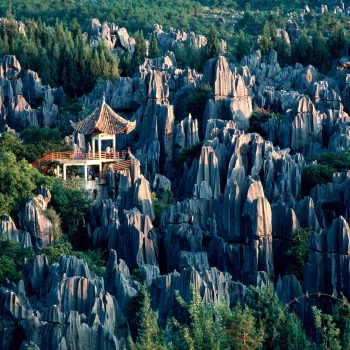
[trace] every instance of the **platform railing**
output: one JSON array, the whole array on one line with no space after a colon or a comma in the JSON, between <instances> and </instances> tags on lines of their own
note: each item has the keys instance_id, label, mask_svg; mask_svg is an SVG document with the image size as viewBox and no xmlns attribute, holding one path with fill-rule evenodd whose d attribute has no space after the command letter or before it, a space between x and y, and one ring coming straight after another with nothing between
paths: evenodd
<instances>
[{"instance_id":1,"label":"platform railing","mask_svg":"<svg viewBox=\"0 0 350 350\"><path fill-rule=\"evenodd\" d=\"M117 160L125 160L126 156L130 150L126 150L109 152L104 151L100 153L84 152L78 152L74 151L66 152L51 152L45 155L39 159L32 163L33 167L38 168L49 164L53 162L61 161L76 160L112 160L110 161Z\"/></svg>"}]
</instances>

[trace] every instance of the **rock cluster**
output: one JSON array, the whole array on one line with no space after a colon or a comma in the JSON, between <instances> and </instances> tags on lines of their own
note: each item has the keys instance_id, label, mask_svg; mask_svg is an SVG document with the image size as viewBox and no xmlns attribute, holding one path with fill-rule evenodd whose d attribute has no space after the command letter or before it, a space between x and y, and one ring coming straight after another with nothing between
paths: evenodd
<instances>
[{"instance_id":1,"label":"rock cluster","mask_svg":"<svg viewBox=\"0 0 350 350\"><path fill-rule=\"evenodd\" d=\"M40 79L36 73L30 70L24 72L23 81L19 76L22 67L14 55L7 55L2 58L0 69L0 130L4 130L9 126L19 131L30 126L45 127L51 127L56 125L56 120L58 116L59 108L64 102L65 96L62 88L53 88L43 85Z\"/></svg>"},{"instance_id":2,"label":"rock cluster","mask_svg":"<svg viewBox=\"0 0 350 350\"><path fill-rule=\"evenodd\" d=\"M101 39L106 46L106 47L112 50L116 50L119 48L133 54L135 47L135 39L129 36L127 30L123 27L119 27L113 23L103 22L102 25L98 19L91 19L91 25L89 31L89 39L91 44L97 46Z\"/></svg>"}]
</instances>

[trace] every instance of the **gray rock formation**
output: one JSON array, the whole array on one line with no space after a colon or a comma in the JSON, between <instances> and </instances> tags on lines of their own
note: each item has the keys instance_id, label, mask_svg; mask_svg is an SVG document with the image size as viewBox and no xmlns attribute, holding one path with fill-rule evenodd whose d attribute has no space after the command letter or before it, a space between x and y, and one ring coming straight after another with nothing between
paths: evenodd
<instances>
[{"instance_id":1,"label":"gray rock formation","mask_svg":"<svg viewBox=\"0 0 350 350\"><path fill-rule=\"evenodd\" d=\"M217 59L210 60L206 63L204 75L204 80L213 86L214 94L214 100L209 100L208 103L204 119L206 120L213 119L223 119L234 120L234 121L240 129L246 130L248 127L248 121L252 113L252 99L250 95L250 90L254 83L254 76L250 75L248 67L242 67L241 72L239 72L235 67L232 71L225 57L223 55Z\"/></svg>"},{"instance_id":2,"label":"gray rock formation","mask_svg":"<svg viewBox=\"0 0 350 350\"><path fill-rule=\"evenodd\" d=\"M31 277L31 287L35 288L39 286L43 294L33 305L19 289L15 291L3 288L0 289L0 310L2 317L9 325L6 331L7 337L2 337L2 348L7 349L20 344L23 340L22 347L29 345L43 349L86 349L86 348L115 350L124 347L125 339L129 335L127 324L116 299L104 290L103 279L97 277L91 273L83 261L72 257L62 257L59 264L55 264L51 266L48 274L42 272L47 269L47 262L43 264L44 257L38 256L34 263ZM11 334L23 334L24 339L20 337L8 337Z\"/></svg>"},{"instance_id":3,"label":"gray rock formation","mask_svg":"<svg viewBox=\"0 0 350 350\"><path fill-rule=\"evenodd\" d=\"M31 237L29 232L18 230L14 222L10 216L6 216L2 219L1 224L1 232L4 238L11 241L19 243L25 248L32 247L32 242Z\"/></svg>"},{"instance_id":4,"label":"gray rock formation","mask_svg":"<svg viewBox=\"0 0 350 350\"><path fill-rule=\"evenodd\" d=\"M107 48L115 50L119 48L133 54L135 47L135 39L128 36L127 28L119 27L113 23L103 22L102 25L98 19L91 19L91 26L89 30L89 40L92 45L98 45L98 43L101 39L103 41Z\"/></svg>"},{"instance_id":5,"label":"gray rock formation","mask_svg":"<svg viewBox=\"0 0 350 350\"><path fill-rule=\"evenodd\" d=\"M23 227L26 231L30 233L33 243L37 248L41 248L46 246L54 242L54 228L51 222L45 214L47 207L48 201L40 194L28 201L25 207L22 217L22 223Z\"/></svg>"}]
</instances>

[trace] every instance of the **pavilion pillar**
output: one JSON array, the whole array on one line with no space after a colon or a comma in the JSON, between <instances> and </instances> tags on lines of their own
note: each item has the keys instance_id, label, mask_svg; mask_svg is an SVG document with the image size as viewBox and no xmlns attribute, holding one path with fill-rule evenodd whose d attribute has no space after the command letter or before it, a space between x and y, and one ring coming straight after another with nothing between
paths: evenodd
<instances>
[{"instance_id":1,"label":"pavilion pillar","mask_svg":"<svg viewBox=\"0 0 350 350\"><path fill-rule=\"evenodd\" d=\"M113 140L113 152L114 152L113 157L115 160L116 156L115 158L116 150L116 135L114 135Z\"/></svg>"},{"instance_id":2,"label":"pavilion pillar","mask_svg":"<svg viewBox=\"0 0 350 350\"><path fill-rule=\"evenodd\" d=\"M92 150L93 158L95 158L96 148L95 142L96 144L96 138L94 137L92 137Z\"/></svg>"},{"instance_id":3,"label":"pavilion pillar","mask_svg":"<svg viewBox=\"0 0 350 350\"><path fill-rule=\"evenodd\" d=\"M56 177L60 177L60 167L58 164L56 167Z\"/></svg>"},{"instance_id":4,"label":"pavilion pillar","mask_svg":"<svg viewBox=\"0 0 350 350\"><path fill-rule=\"evenodd\" d=\"M88 166L86 162L84 165L84 178L86 182L88 179Z\"/></svg>"},{"instance_id":5,"label":"pavilion pillar","mask_svg":"<svg viewBox=\"0 0 350 350\"><path fill-rule=\"evenodd\" d=\"M101 138L99 133L98 138L98 147L99 159L101 159L102 147L102 143Z\"/></svg>"},{"instance_id":6,"label":"pavilion pillar","mask_svg":"<svg viewBox=\"0 0 350 350\"><path fill-rule=\"evenodd\" d=\"M67 177L67 168L66 164L63 164L63 180L66 181Z\"/></svg>"}]
</instances>

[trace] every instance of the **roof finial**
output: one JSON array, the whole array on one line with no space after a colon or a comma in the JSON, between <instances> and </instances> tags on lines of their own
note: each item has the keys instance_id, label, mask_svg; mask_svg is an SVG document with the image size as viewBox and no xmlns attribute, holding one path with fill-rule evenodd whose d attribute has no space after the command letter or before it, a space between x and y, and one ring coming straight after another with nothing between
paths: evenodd
<instances>
[{"instance_id":1,"label":"roof finial","mask_svg":"<svg viewBox=\"0 0 350 350\"><path fill-rule=\"evenodd\" d=\"M106 97L105 99L106 95L105 92L103 92L102 97L102 104L105 103Z\"/></svg>"}]
</instances>

